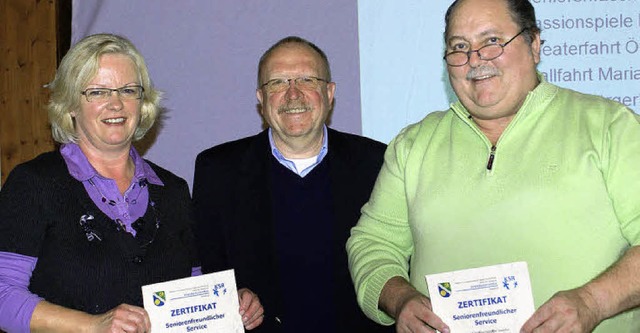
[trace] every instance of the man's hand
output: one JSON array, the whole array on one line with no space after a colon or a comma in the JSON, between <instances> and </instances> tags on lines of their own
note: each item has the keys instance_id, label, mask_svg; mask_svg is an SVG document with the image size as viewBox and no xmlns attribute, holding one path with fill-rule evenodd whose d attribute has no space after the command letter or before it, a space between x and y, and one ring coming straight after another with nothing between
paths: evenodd
<instances>
[{"instance_id":1,"label":"man's hand","mask_svg":"<svg viewBox=\"0 0 640 333\"><path fill-rule=\"evenodd\" d=\"M601 320L598 311L597 303L590 293L584 288L578 288L573 290L557 292L553 297L540 307L522 327L521 333L549 333L553 332L564 333L583 333L591 332Z\"/></svg>"},{"instance_id":2,"label":"man's hand","mask_svg":"<svg viewBox=\"0 0 640 333\"><path fill-rule=\"evenodd\" d=\"M264 318L264 311L263 307L260 302L258 296L250 290L246 288L243 288L238 290L239 301L240 305L240 313L244 325L247 330L251 330L259 326L262 322Z\"/></svg>"},{"instance_id":3,"label":"man's hand","mask_svg":"<svg viewBox=\"0 0 640 333\"><path fill-rule=\"evenodd\" d=\"M396 319L396 329L397 333L431 333L437 330L443 333L448 333L450 328L436 315L432 311L430 300L418 291L412 286L402 277L394 277L385 284L380 297L379 305L381 309Z\"/></svg>"}]
</instances>

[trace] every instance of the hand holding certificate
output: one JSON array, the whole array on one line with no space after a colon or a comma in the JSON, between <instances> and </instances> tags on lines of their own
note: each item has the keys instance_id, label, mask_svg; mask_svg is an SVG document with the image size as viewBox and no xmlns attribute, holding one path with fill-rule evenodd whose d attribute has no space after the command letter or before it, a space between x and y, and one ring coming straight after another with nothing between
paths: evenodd
<instances>
[{"instance_id":1,"label":"hand holding certificate","mask_svg":"<svg viewBox=\"0 0 640 333\"><path fill-rule=\"evenodd\" d=\"M239 310L238 294L233 270L219 272L159 283L142 287L144 306L151 320L153 332L218 332L231 333L244 332L243 322Z\"/></svg>"},{"instance_id":2,"label":"hand holding certificate","mask_svg":"<svg viewBox=\"0 0 640 333\"><path fill-rule=\"evenodd\" d=\"M452 333L480 333L509 332L518 333L525 321L534 313L534 306L528 270L525 262L512 263L437 274L427 275L426 279L433 310L450 328Z\"/></svg>"}]
</instances>

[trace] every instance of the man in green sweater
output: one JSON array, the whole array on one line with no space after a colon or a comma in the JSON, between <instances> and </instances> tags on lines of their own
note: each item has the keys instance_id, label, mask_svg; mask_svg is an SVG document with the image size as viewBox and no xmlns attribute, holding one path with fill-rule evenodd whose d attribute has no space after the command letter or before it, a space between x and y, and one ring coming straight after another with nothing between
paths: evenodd
<instances>
[{"instance_id":1,"label":"man in green sweater","mask_svg":"<svg viewBox=\"0 0 640 333\"><path fill-rule=\"evenodd\" d=\"M445 18L445 58L451 84L459 100L446 111L431 113L420 122L405 128L390 144L374 190L347 244L350 268L357 291L358 302L368 316L379 323L396 325L397 332L450 332L448 327L432 310L424 277L428 274L520 261L528 262L536 311L520 332L640 332L640 311L634 310L640 302L640 123L631 110L610 100L561 88L547 82L535 68L540 60L541 41L533 7L528 0L457 0L450 6Z\"/></svg>"}]
</instances>

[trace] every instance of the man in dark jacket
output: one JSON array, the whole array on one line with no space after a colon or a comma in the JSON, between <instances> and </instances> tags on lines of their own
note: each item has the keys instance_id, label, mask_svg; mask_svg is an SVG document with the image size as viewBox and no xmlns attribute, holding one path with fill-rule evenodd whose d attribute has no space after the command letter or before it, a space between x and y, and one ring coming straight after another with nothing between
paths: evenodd
<instances>
[{"instance_id":1,"label":"man in dark jacket","mask_svg":"<svg viewBox=\"0 0 640 333\"><path fill-rule=\"evenodd\" d=\"M265 309L265 321L255 332L329 332L362 333L388 332L388 328L373 323L358 309L354 288L349 275L345 246L350 230L360 217L360 208L368 199L383 161L385 145L370 139L329 129L325 124L332 108L336 84L332 81L327 57L315 44L298 37L287 37L274 44L261 58L259 63L257 97L267 129L256 135L210 148L199 154L196 161L193 195L197 225L196 234L204 273L234 268L239 287L247 286L257 293Z\"/></svg>"}]
</instances>

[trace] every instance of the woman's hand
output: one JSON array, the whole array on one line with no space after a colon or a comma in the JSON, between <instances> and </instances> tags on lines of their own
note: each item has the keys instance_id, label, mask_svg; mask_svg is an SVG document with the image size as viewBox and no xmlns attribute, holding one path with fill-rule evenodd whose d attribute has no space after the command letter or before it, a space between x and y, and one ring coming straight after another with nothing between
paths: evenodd
<instances>
[{"instance_id":1,"label":"woman's hand","mask_svg":"<svg viewBox=\"0 0 640 333\"><path fill-rule=\"evenodd\" d=\"M144 308L134 306L126 304L122 304L104 314L96 315L94 324L92 328L92 332L116 332L120 333L124 332L131 333L143 333L150 332L151 328L150 318Z\"/></svg>"},{"instance_id":2,"label":"woman's hand","mask_svg":"<svg viewBox=\"0 0 640 333\"><path fill-rule=\"evenodd\" d=\"M83 312L67 308L45 301L41 301L37 305L32 315L30 323L30 331L34 333L47 332L78 332L105 333L118 332L141 333L150 332L151 326L149 317L147 313L143 308L125 304L120 305L103 314L93 315Z\"/></svg>"}]
</instances>

